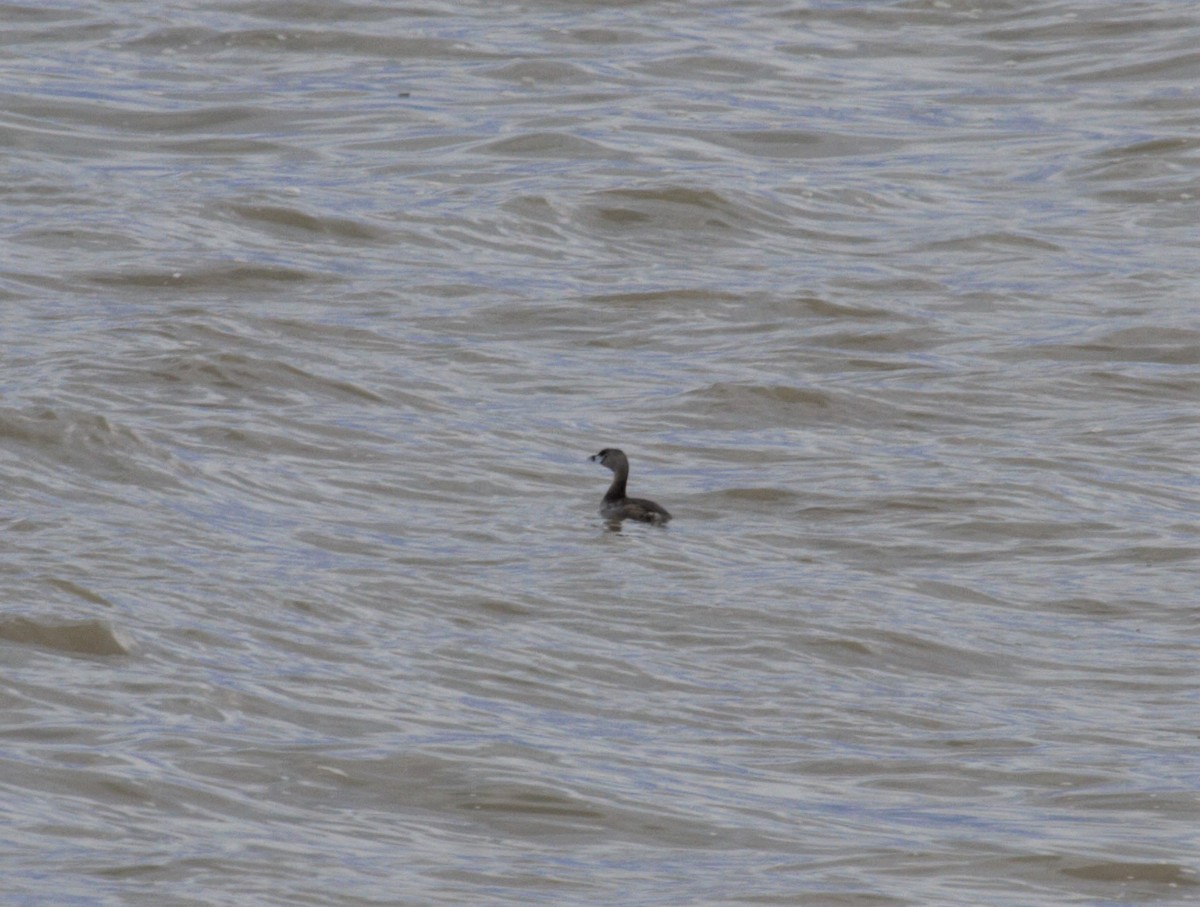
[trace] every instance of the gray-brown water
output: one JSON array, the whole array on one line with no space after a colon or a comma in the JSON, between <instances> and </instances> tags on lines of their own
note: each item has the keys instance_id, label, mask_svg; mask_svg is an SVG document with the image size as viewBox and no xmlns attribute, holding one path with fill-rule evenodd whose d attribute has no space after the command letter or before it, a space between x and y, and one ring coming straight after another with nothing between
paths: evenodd
<instances>
[{"instance_id":1,"label":"gray-brown water","mask_svg":"<svg viewBox=\"0 0 1200 907\"><path fill-rule=\"evenodd\" d=\"M1200 901L1200 478L1200 11L1193 2L463 3L89 2L0 3L0 324L0 704L0 890L11 905L739 904L862 905L1186 904ZM607 530L595 511L610 475L585 459L606 445L630 452L632 494L655 498L676 516L670 527Z\"/></svg>"}]
</instances>

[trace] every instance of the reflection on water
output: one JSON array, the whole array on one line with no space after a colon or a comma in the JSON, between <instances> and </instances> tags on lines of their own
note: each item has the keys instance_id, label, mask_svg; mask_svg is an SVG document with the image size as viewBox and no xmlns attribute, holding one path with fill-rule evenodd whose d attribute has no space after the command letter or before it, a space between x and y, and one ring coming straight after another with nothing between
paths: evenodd
<instances>
[{"instance_id":1,"label":"reflection on water","mask_svg":"<svg viewBox=\"0 0 1200 907\"><path fill-rule=\"evenodd\" d=\"M1188 77L1200 24L1174 4L759 4L728 6L355 7L244 5L185 11L134 3L37 8L0 3L6 30L3 199L2 546L7 845L2 888L18 899L183 904L195 899L280 904L615 902L920 904L1188 903L1197 897L1194 624L1200 324L1196 319L1194 98ZM608 526L595 510L608 478L585 458L605 445L636 451L631 489L669 507L671 527Z\"/></svg>"}]
</instances>

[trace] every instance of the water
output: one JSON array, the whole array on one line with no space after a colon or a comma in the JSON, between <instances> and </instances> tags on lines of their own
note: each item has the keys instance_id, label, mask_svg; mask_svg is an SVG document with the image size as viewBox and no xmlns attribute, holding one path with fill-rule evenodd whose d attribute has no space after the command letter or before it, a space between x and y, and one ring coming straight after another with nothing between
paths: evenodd
<instances>
[{"instance_id":1,"label":"water","mask_svg":"<svg viewBox=\"0 0 1200 907\"><path fill-rule=\"evenodd\" d=\"M1200 894L1197 636L1200 277L1195 261L1200 14L1185 3L752 3L736 4L290 4L2 3L0 411L3 765L0 884L10 904L670 904L988 905L1192 903ZM606 529L595 511L609 475L585 459L605 445L630 452L632 493L655 498L676 516L670 527Z\"/></svg>"}]
</instances>

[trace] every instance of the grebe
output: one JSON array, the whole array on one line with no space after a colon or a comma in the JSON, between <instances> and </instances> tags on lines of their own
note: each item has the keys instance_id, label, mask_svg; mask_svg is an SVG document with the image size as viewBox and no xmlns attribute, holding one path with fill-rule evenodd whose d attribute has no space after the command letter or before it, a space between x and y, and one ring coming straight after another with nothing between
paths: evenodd
<instances>
[{"instance_id":1,"label":"grebe","mask_svg":"<svg viewBox=\"0 0 1200 907\"><path fill-rule=\"evenodd\" d=\"M665 509L653 501L626 497L626 487L629 471L628 459L623 451L613 448L606 448L589 458L592 462L597 462L613 471L614 478L601 503L600 512L606 519L614 522L629 519L661 525L670 520L671 516Z\"/></svg>"}]
</instances>

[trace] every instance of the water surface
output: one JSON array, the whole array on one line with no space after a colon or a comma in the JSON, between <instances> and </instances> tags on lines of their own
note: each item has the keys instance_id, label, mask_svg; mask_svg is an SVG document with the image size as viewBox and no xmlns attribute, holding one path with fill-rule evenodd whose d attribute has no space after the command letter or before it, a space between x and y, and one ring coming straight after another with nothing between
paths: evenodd
<instances>
[{"instance_id":1,"label":"water surface","mask_svg":"<svg viewBox=\"0 0 1200 907\"><path fill-rule=\"evenodd\" d=\"M0 413L3 888L13 904L672 904L987 905L1190 903L1200 896L1197 637L1200 282L1195 253L1200 16L1185 2L472 4L64 3L2 3L0 223ZM669 527L606 528L595 511L609 475L585 458L606 445L631 454L631 493L655 498L676 515Z\"/></svg>"}]
</instances>

